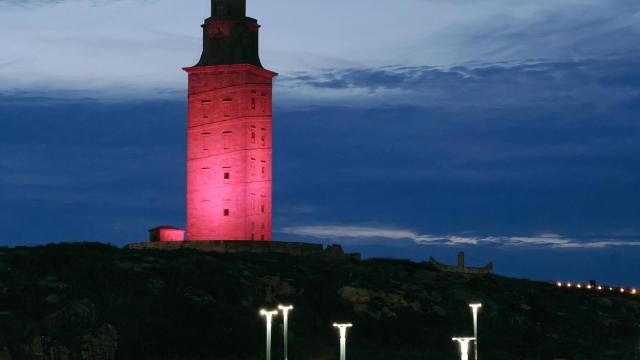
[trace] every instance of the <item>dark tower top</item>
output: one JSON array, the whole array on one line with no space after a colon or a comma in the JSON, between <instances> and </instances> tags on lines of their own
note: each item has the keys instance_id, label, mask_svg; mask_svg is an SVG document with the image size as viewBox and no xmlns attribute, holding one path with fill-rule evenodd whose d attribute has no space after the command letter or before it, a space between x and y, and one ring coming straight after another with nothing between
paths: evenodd
<instances>
[{"instance_id":1,"label":"dark tower top","mask_svg":"<svg viewBox=\"0 0 640 360\"><path fill-rule=\"evenodd\" d=\"M212 16L206 20L203 26L203 52L200 60L196 66L207 66L241 64L249 64L262 67L259 57L259 26L257 20L246 16L246 0L211 0Z\"/></svg>"}]
</instances>

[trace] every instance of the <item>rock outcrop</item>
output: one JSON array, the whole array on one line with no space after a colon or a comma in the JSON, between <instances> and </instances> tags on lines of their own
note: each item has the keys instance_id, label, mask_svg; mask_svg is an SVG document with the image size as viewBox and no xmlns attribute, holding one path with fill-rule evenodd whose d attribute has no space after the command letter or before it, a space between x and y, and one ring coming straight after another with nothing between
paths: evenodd
<instances>
[{"instance_id":1,"label":"rock outcrop","mask_svg":"<svg viewBox=\"0 0 640 360\"><path fill-rule=\"evenodd\" d=\"M103 324L100 328L93 332L82 337L82 342L80 352L82 360L115 360L118 347L119 335L115 328L109 324Z\"/></svg>"}]
</instances>

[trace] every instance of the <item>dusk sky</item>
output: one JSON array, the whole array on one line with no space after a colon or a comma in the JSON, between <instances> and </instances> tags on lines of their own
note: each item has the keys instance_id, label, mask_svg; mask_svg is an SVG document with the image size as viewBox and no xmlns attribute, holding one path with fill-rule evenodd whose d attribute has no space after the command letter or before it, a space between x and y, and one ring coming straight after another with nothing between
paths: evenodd
<instances>
[{"instance_id":1,"label":"dusk sky","mask_svg":"<svg viewBox=\"0 0 640 360\"><path fill-rule=\"evenodd\" d=\"M545 280L597 281L624 286L640 286L640 2L636 0L324 0L248 0L248 15L259 20L261 27L261 55L263 66L279 73L274 90L274 240L337 243L368 256L426 260L430 254L449 263L463 249L474 266L494 261L497 274ZM181 68L196 64L201 52L201 24L210 12L208 0L0 0L0 226L3 246L30 245L66 241L99 241L120 245L147 240L147 230L159 224L185 225L185 197L187 78Z\"/></svg>"}]
</instances>

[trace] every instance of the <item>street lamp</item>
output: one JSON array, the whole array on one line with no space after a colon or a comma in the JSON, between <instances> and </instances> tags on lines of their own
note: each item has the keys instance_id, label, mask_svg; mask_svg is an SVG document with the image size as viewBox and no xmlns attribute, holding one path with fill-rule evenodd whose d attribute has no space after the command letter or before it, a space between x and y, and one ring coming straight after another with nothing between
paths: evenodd
<instances>
[{"instance_id":1,"label":"street lamp","mask_svg":"<svg viewBox=\"0 0 640 360\"><path fill-rule=\"evenodd\" d=\"M282 311L284 320L284 360L288 360L288 314L292 309L293 311L293 306L288 306L278 305L278 309Z\"/></svg>"},{"instance_id":2,"label":"street lamp","mask_svg":"<svg viewBox=\"0 0 640 360\"><path fill-rule=\"evenodd\" d=\"M453 341L457 341L459 343L460 347L461 356L461 360L467 360L469 359L468 355L469 349L469 342L473 341L476 339L472 337L462 337L460 338L452 338Z\"/></svg>"},{"instance_id":3,"label":"street lamp","mask_svg":"<svg viewBox=\"0 0 640 360\"><path fill-rule=\"evenodd\" d=\"M349 323L347 324L340 324L334 323L333 326L334 327L339 329L340 337L340 359L342 360L346 360L346 339L347 329L353 326L353 325Z\"/></svg>"},{"instance_id":4,"label":"street lamp","mask_svg":"<svg viewBox=\"0 0 640 360\"><path fill-rule=\"evenodd\" d=\"M483 306L479 303L476 304L471 304L468 306L472 308L473 315L474 337L474 344L475 360L478 360L478 325L478 313L479 309Z\"/></svg>"},{"instance_id":5,"label":"street lamp","mask_svg":"<svg viewBox=\"0 0 640 360\"><path fill-rule=\"evenodd\" d=\"M260 310L260 315L265 317L266 319L267 334L266 337L266 358L267 360L271 360L271 353L272 321L273 317L277 315L278 311L274 310L272 311L268 311L264 309Z\"/></svg>"}]
</instances>

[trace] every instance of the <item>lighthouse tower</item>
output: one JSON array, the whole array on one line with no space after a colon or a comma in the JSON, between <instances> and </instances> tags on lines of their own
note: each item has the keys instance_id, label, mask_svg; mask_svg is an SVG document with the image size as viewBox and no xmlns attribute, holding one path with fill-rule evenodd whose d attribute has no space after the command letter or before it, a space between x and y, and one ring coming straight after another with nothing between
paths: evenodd
<instances>
[{"instance_id":1,"label":"lighthouse tower","mask_svg":"<svg viewBox=\"0 0 640 360\"><path fill-rule=\"evenodd\" d=\"M259 58L259 27L257 20L246 16L246 0L211 0L212 14L203 24L203 53L197 65L184 69L188 74L188 150L187 173L187 223L186 240L257 240L270 241L272 226L272 80L277 74L263 68Z\"/></svg>"}]
</instances>

